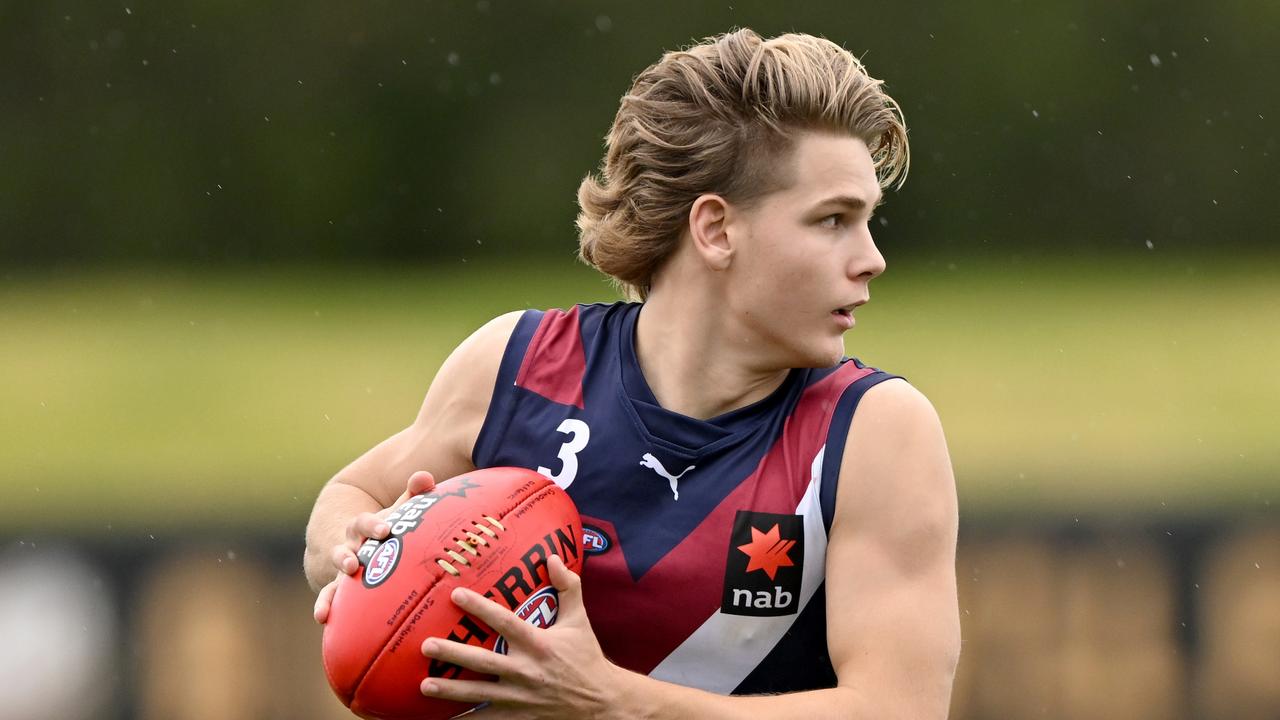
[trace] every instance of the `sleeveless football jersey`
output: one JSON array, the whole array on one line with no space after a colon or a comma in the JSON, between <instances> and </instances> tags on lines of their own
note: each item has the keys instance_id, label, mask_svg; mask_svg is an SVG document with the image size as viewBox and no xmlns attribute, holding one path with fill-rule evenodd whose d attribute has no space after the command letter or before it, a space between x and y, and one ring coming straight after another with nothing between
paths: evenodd
<instances>
[{"instance_id":1,"label":"sleeveless football jersey","mask_svg":"<svg viewBox=\"0 0 1280 720\"><path fill-rule=\"evenodd\" d=\"M703 422L661 408L647 385L634 354L634 331L640 303L578 305L571 310L527 311L518 322L502 359L493 398L473 451L475 467L518 466L537 470L565 488L580 510L584 525L583 601L606 656L623 667L667 681L724 694L785 692L834 686L836 679L826 647L824 581L827 532L831 524L840 462L853 410L867 389L893 376L849 358L832 368L792 370L782 385L766 399Z\"/></svg>"}]
</instances>

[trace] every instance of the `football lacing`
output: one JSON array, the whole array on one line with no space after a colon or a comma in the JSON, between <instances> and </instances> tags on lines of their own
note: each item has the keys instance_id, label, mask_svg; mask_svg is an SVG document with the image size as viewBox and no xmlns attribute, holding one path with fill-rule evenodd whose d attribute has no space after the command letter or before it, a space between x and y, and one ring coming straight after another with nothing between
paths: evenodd
<instances>
[{"instance_id":1,"label":"football lacing","mask_svg":"<svg viewBox=\"0 0 1280 720\"><path fill-rule=\"evenodd\" d=\"M488 547L489 541L484 537L468 530L464 532L465 540L456 537L452 539L462 551L474 556L479 557L478 547ZM454 576L459 576L460 572L449 559L437 558L436 563L446 572ZM467 567L471 564L469 559L452 549L447 548L443 551L455 562ZM497 538L497 532L481 523L473 520L472 525L475 529L491 538ZM482 518L498 530L505 531L505 526L498 520L491 516L486 515Z\"/></svg>"}]
</instances>

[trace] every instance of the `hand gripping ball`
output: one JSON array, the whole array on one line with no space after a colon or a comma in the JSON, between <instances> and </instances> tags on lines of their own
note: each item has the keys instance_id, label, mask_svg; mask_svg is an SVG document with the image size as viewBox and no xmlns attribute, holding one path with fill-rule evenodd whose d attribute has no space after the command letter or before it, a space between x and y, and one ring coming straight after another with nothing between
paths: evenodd
<instances>
[{"instance_id":1,"label":"hand gripping ball","mask_svg":"<svg viewBox=\"0 0 1280 720\"><path fill-rule=\"evenodd\" d=\"M506 644L493 629L460 611L449 597L454 587L467 587L498 601L532 624L545 626L554 622L558 602L545 565L550 554L559 555L574 573L582 570L582 527L578 512L566 493L542 475L526 469L501 467L473 471L439 483L431 492L409 499L386 518L392 530L384 541L367 540L357 553L362 568L353 576L341 576L323 636L323 663L332 689L349 708L363 718L426 720L451 717L468 709L469 705L422 696L418 687L424 678L492 679L421 655L421 645L429 637L447 638L503 652Z\"/></svg>"}]
</instances>

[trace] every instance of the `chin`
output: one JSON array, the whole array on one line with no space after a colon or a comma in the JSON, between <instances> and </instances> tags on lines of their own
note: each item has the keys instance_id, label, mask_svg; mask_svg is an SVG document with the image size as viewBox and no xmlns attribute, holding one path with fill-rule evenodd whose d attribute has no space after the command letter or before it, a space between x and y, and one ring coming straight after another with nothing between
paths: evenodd
<instances>
[{"instance_id":1,"label":"chin","mask_svg":"<svg viewBox=\"0 0 1280 720\"><path fill-rule=\"evenodd\" d=\"M797 332L793 327L790 332L781 331L771 334L776 341L774 359L784 368L827 368L838 364L845 356L843 335L834 335L819 328L809 332Z\"/></svg>"},{"instance_id":2,"label":"chin","mask_svg":"<svg viewBox=\"0 0 1280 720\"><path fill-rule=\"evenodd\" d=\"M843 343L841 342L837 348L811 348L799 355L798 360L793 366L799 368L825 368L837 365L845 356Z\"/></svg>"}]
</instances>

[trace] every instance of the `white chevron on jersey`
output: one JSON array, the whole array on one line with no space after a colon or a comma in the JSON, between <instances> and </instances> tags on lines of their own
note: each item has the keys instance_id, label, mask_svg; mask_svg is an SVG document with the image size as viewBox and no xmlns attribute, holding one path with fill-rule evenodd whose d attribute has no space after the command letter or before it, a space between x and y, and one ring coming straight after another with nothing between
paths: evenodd
<instances>
[{"instance_id":1,"label":"white chevron on jersey","mask_svg":"<svg viewBox=\"0 0 1280 720\"><path fill-rule=\"evenodd\" d=\"M811 465L811 480L795 511L804 517L804 566L797 614L774 617L759 617L726 614L718 610L648 674L653 678L722 694L729 694L764 660L791 627L799 613L803 611L824 579L827 538L822 516L820 497L825 444L817 453ZM725 653L726 646L736 648L732 653Z\"/></svg>"}]
</instances>

